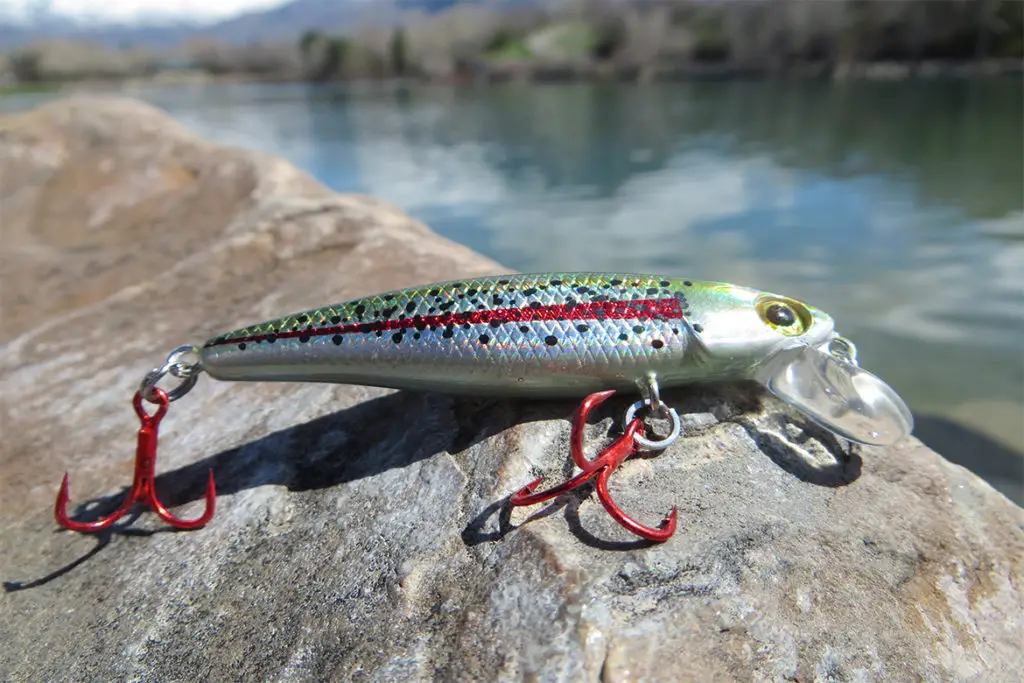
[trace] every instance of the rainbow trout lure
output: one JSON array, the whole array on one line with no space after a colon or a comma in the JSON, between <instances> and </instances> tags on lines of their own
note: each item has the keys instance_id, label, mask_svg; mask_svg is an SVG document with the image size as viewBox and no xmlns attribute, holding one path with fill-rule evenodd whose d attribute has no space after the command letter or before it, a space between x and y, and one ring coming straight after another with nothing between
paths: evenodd
<instances>
[{"instance_id":1,"label":"rainbow trout lure","mask_svg":"<svg viewBox=\"0 0 1024 683\"><path fill-rule=\"evenodd\" d=\"M610 498L607 479L623 461L638 451L664 449L680 435L679 415L660 399L660 388L707 382L753 380L818 423L853 442L876 445L894 444L913 430L912 414L897 394L881 380L858 366L854 344L835 333L833 318L821 310L788 297L733 284L624 273L546 273L473 278L392 291L293 314L215 336L200 346L178 347L161 367L148 373L133 398L140 425L133 487L121 507L108 517L90 523L68 518L68 478L66 473L54 508L58 523L75 531L96 531L110 526L137 502L147 502L163 520L179 528L199 528L213 517L216 487L210 470L204 514L195 520L177 519L158 501L153 488L158 427L170 404L192 389L201 373L227 381L292 381L345 383L454 394L544 398L583 397L573 422L571 454L581 473L560 486L535 494L540 478L512 495L511 505L528 505L557 496L594 478L598 497L609 513L625 528L652 541L666 541L675 530L676 509L655 528L631 520ZM592 460L583 456L582 433L589 412L616 391L637 390L642 397L627 410L624 433ZM649 439L637 410L668 417L672 426L667 438ZM167 392L156 385L169 374L178 384ZM144 400L157 406L152 415L144 409Z\"/></svg>"}]
</instances>

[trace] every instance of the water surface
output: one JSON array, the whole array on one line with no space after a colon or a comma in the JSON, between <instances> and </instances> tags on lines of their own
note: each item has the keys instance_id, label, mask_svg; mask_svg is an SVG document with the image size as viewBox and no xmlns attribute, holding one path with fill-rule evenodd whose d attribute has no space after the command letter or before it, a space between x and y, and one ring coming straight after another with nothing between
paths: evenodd
<instances>
[{"instance_id":1,"label":"water surface","mask_svg":"<svg viewBox=\"0 0 1024 683\"><path fill-rule=\"evenodd\" d=\"M863 364L886 379L906 398L918 417L917 435L947 457L977 471L1019 502L1024 500L1024 134L1021 81L1000 79L974 82L868 83L708 83L704 84L509 86L459 89L444 87L320 87L300 85L254 85L148 89L134 93L158 105L206 138L281 154L337 190L363 192L390 200L440 233L518 270L608 270L648 272L742 283L803 299L832 313L842 333L857 342ZM0 108L18 108L28 100L6 100Z\"/></svg>"}]
</instances>

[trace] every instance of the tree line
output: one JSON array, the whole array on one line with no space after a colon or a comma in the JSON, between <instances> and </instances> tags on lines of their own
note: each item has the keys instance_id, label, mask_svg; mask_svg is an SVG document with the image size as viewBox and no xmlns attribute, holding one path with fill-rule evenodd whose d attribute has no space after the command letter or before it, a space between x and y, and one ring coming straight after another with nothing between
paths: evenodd
<instances>
[{"instance_id":1,"label":"tree line","mask_svg":"<svg viewBox=\"0 0 1024 683\"><path fill-rule=\"evenodd\" d=\"M694 0L622 2L606 0L569 0L556 5L516 5L503 9L484 4L457 5L435 15L408 14L395 26L364 26L336 35L310 30L293 42L234 45L199 36L170 53L156 54L139 47L114 50L58 42L36 46L7 55L7 69L15 80L24 82L95 77L147 76L163 69L186 66L209 74L314 81L401 77L434 79L531 74L651 76L707 70L770 74L809 70L829 75L871 64L919 65L954 62L1019 61L1024 55L1024 4L1016 0L916 0L898 3L875 0L735 0L719 3Z\"/></svg>"}]
</instances>

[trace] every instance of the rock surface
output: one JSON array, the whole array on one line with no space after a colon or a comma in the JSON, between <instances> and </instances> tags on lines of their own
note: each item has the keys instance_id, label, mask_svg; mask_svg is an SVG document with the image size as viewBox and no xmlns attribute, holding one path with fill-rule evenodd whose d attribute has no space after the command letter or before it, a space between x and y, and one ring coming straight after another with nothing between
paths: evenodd
<instances>
[{"instance_id":1,"label":"rock surface","mask_svg":"<svg viewBox=\"0 0 1024 683\"><path fill-rule=\"evenodd\" d=\"M912 440L891 449L855 448L795 421L778 404L746 386L668 394L685 418L685 437L659 457L631 459L611 480L615 497L634 515L652 525L676 503L681 513L678 533L660 547L639 541L614 524L588 489L551 504L508 512L507 496L540 473L559 480L571 474L567 442L572 404L468 400L349 386L221 383L205 378L170 411L163 424L158 489L179 515L198 514L207 470L215 470L219 496L214 522L196 533L169 533L150 512L142 512L128 529L89 537L57 529L51 511L64 469L71 473L72 510L81 518L113 509L128 485L137 423L129 401L140 378L173 348L257 319L398 286L504 270L371 198L335 195L280 159L207 145L146 105L122 99L71 99L0 120L0 208L3 221L0 440L0 568L7 589L0 599L0 680L392 680L699 681L767 680L1016 681L1022 667L1024 512L975 476ZM604 442L622 416L626 396L595 419L587 435Z\"/></svg>"}]
</instances>

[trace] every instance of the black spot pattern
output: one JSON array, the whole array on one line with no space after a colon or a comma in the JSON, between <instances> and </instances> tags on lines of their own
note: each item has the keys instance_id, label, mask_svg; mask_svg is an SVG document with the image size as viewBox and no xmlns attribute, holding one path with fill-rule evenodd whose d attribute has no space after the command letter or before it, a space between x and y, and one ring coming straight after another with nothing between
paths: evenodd
<instances>
[{"instance_id":1,"label":"black spot pattern","mask_svg":"<svg viewBox=\"0 0 1024 683\"><path fill-rule=\"evenodd\" d=\"M505 279L488 282L455 283L427 290L394 292L287 317L214 338L213 344L229 344L233 338L240 349L281 341L281 336L306 344L320 335L339 347L350 332L375 333L378 338L385 334L395 344L422 340L427 329L439 332L437 337L426 337L427 341L453 338L459 326L468 331L476 325L497 329L518 330L525 342L531 338L552 347L561 344L562 329L581 336L597 329L603 334L609 310L618 319L618 303L647 299L676 299L684 316L689 317L689 306L682 288L694 286L693 281L643 278L579 279L564 276L548 280L520 281ZM686 331L680 328L678 315L667 315L660 311L645 311L639 315L629 315L622 321L625 331L612 333L611 339L629 343L632 334L648 336L649 349L659 350L669 346L669 334L677 336ZM544 321L561 324L548 335L543 327L488 313L489 309L522 308L539 313L547 305L562 305L564 310L540 316ZM423 317L478 312L472 322L426 322ZM581 303L590 307L591 314L582 319L573 319ZM477 342L488 345L496 337L488 329L489 334L478 334ZM687 321L698 334L704 331L701 325ZM394 328L384 322L401 323L401 329ZM413 315L418 308L424 315Z\"/></svg>"}]
</instances>

